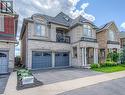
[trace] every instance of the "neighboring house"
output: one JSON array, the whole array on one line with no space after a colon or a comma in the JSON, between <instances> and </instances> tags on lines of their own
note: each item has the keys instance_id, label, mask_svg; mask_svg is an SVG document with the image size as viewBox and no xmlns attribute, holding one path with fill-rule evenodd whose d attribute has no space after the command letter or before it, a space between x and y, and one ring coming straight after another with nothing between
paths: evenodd
<instances>
[{"instance_id":1,"label":"neighboring house","mask_svg":"<svg viewBox=\"0 0 125 95\"><path fill-rule=\"evenodd\" d=\"M114 51L118 51L119 53L120 49L120 42L119 31L117 27L114 22L110 22L100 27L97 31L97 38L99 45L99 62L102 63L104 62L106 58L108 53Z\"/></svg>"},{"instance_id":2,"label":"neighboring house","mask_svg":"<svg viewBox=\"0 0 125 95\"><path fill-rule=\"evenodd\" d=\"M24 19L23 23L20 37L21 43L21 51L22 63L24 63L28 69L33 69L53 68L66 67L72 66L77 67L83 67L88 66L91 64L98 63L98 45L96 37L96 29L97 27L91 22L80 16L74 19L71 18L67 15L62 12L53 17L46 15L39 14L35 14L28 18Z\"/></svg>"},{"instance_id":3,"label":"neighboring house","mask_svg":"<svg viewBox=\"0 0 125 95\"><path fill-rule=\"evenodd\" d=\"M7 73L12 70L13 70L14 66L15 49L16 37L17 29L18 15L14 14L13 11L8 11L9 9L4 7L4 8L2 7L4 6L0 1L0 5L2 5L1 9L0 10L0 74ZM5 9L7 11L3 11L2 8Z\"/></svg>"},{"instance_id":4,"label":"neighboring house","mask_svg":"<svg viewBox=\"0 0 125 95\"><path fill-rule=\"evenodd\" d=\"M120 43L121 49L125 48L125 32L123 31L121 32L120 33Z\"/></svg>"}]
</instances>

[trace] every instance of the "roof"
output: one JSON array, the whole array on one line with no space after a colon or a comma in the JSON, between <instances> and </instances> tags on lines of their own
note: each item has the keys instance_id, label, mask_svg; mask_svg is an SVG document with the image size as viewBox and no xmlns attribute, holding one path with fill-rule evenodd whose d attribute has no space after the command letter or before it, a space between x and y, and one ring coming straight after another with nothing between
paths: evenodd
<instances>
[{"instance_id":1,"label":"roof","mask_svg":"<svg viewBox=\"0 0 125 95\"><path fill-rule=\"evenodd\" d=\"M119 33L120 37L121 38L125 38L125 31L122 31Z\"/></svg>"},{"instance_id":2,"label":"roof","mask_svg":"<svg viewBox=\"0 0 125 95\"><path fill-rule=\"evenodd\" d=\"M114 21L111 21L107 23L99 27L98 26L97 32L102 32L100 31L110 28L108 27L114 23L115 25Z\"/></svg>"}]
</instances>

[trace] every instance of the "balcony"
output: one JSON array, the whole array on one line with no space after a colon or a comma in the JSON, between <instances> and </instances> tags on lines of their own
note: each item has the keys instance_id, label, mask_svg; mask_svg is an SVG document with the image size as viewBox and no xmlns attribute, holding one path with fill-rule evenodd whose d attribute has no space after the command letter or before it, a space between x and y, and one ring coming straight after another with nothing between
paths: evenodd
<instances>
[{"instance_id":1,"label":"balcony","mask_svg":"<svg viewBox=\"0 0 125 95\"><path fill-rule=\"evenodd\" d=\"M116 41L107 41L107 44L114 44L119 45L120 43Z\"/></svg>"},{"instance_id":2,"label":"balcony","mask_svg":"<svg viewBox=\"0 0 125 95\"><path fill-rule=\"evenodd\" d=\"M70 36L64 36L60 37L56 37L56 42L63 43L70 43Z\"/></svg>"},{"instance_id":3,"label":"balcony","mask_svg":"<svg viewBox=\"0 0 125 95\"><path fill-rule=\"evenodd\" d=\"M97 39L84 37L81 37L81 41L92 42L97 43Z\"/></svg>"}]
</instances>

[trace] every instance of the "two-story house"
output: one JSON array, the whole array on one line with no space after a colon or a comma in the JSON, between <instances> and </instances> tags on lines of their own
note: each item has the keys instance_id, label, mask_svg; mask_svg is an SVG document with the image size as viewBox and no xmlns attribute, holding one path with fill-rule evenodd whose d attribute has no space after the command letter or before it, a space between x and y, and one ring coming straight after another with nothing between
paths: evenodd
<instances>
[{"instance_id":1,"label":"two-story house","mask_svg":"<svg viewBox=\"0 0 125 95\"><path fill-rule=\"evenodd\" d=\"M120 40L119 31L117 27L113 21L112 21L108 23L107 23L104 25L100 27L99 28L97 31L97 38L99 45L99 62L102 63L104 62L106 58L108 53L111 52L115 51L119 52L120 50Z\"/></svg>"},{"instance_id":2,"label":"two-story house","mask_svg":"<svg viewBox=\"0 0 125 95\"><path fill-rule=\"evenodd\" d=\"M98 45L96 37L96 26L91 22L80 16L74 19L71 18L67 15L62 12L53 17L47 15L39 14L35 14L28 18L25 18L23 22L20 38L21 42L21 49L22 63L24 63L28 69L39 69L54 68L67 67L71 66L80 67L88 66L89 64L98 63Z\"/></svg>"},{"instance_id":3,"label":"two-story house","mask_svg":"<svg viewBox=\"0 0 125 95\"><path fill-rule=\"evenodd\" d=\"M0 8L0 74L7 73L13 70L14 66L15 50L15 44L17 43L16 38L17 29L18 15L12 12L14 11L8 7L7 8L6 2L7 4L7 1L3 1L1 2L0 3L1 7Z\"/></svg>"}]
</instances>

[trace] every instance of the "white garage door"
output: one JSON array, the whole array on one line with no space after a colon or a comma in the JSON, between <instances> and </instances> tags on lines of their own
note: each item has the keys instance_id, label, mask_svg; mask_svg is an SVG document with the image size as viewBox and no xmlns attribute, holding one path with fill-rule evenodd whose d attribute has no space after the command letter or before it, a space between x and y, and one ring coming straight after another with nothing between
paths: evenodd
<instances>
[{"instance_id":1,"label":"white garage door","mask_svg":"<svg viewBox=\"0 0 125 95\"><path fill-rule=\"evenodd\" d=\"M4 52L0 51L0 74L7 73L8 71L8 52Z\"/></svg>"}]
</instances>

